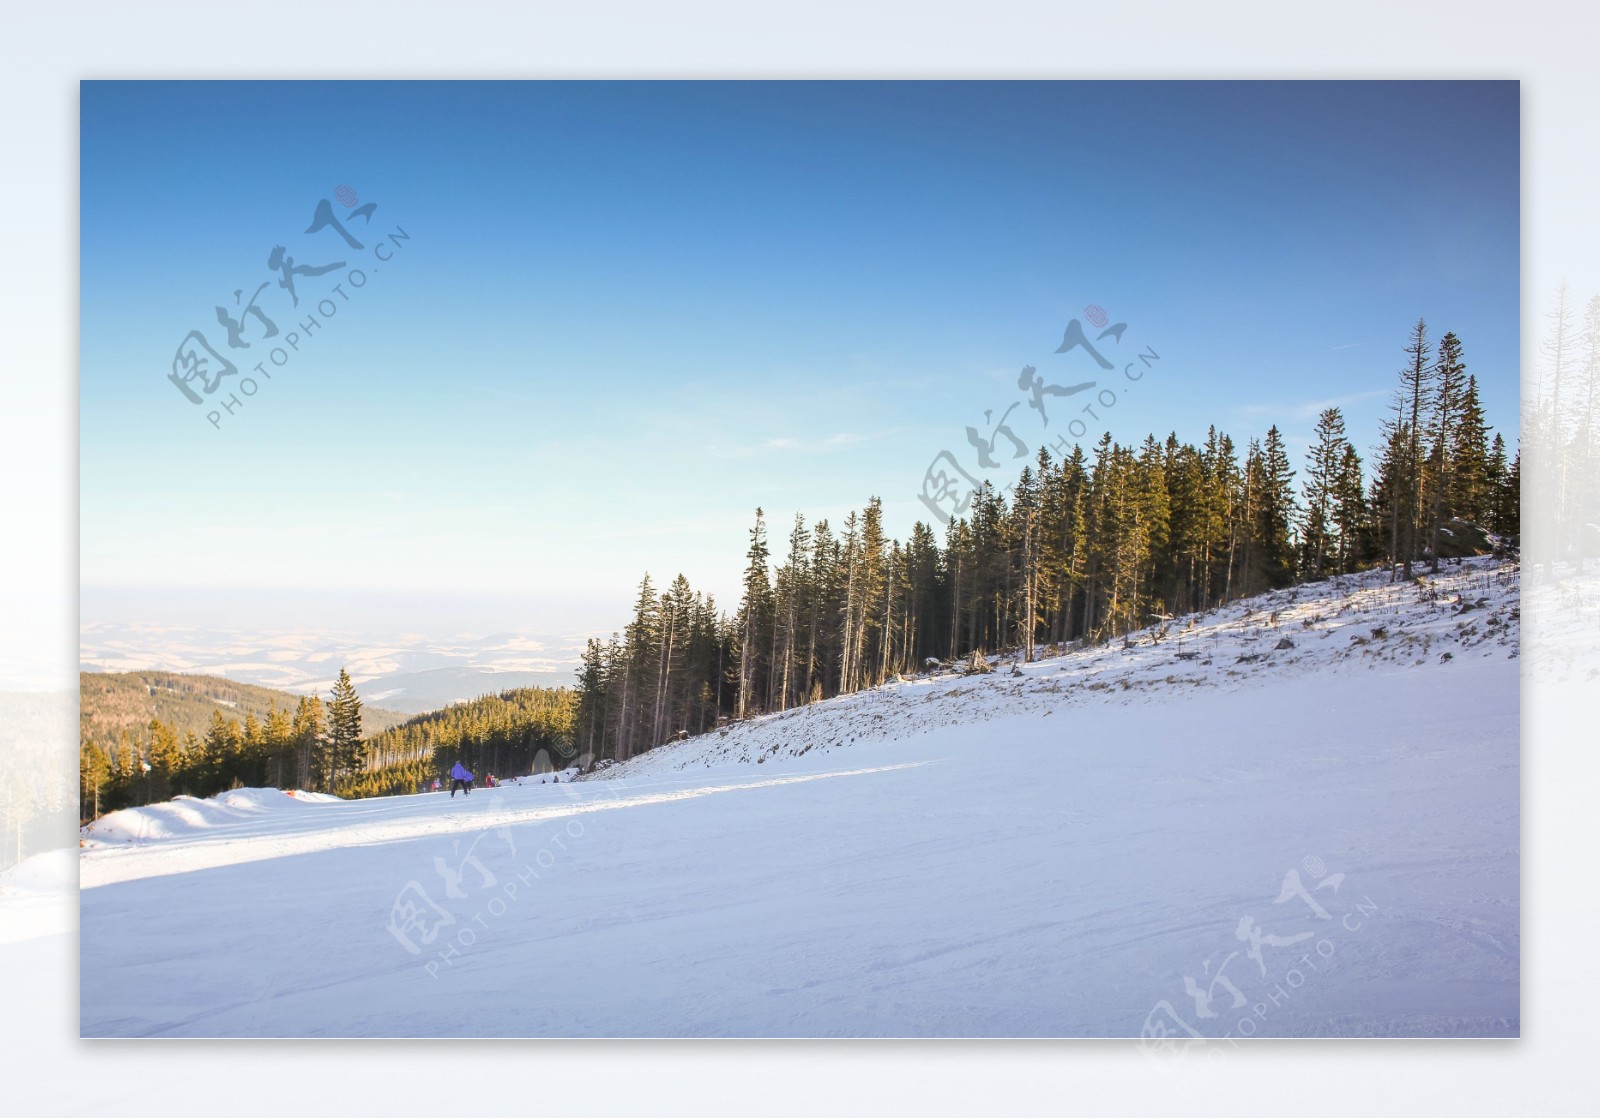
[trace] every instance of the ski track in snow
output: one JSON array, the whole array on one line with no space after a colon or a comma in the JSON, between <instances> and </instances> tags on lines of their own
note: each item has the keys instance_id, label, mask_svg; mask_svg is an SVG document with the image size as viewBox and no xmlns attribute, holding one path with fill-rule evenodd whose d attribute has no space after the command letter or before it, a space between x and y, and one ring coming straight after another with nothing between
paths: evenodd
<instances>
[{"instance_id":1,"label":"ski track in snow","mask_svg":"<svg viewBox=\"0 0 1600 1119\"><path fill-rule=\"evenodd\" d=\"M1505 1035L1519 1032L1519 569L1485 558L1411 585L1371 574L1293 588L1111 642L969 677L948 671L757 719L650 752L576 782L342 802L254 789L116 813L87 829L81 854L81 1031L88 1036L1137 1036L1164 1006L1199 1034L1276 1036ZM1212 990L1214 1018L1201 1016L1184 977ZM1291 869L1325 916L1284 890ZM1254 960L1240 922L1268 937Z\"/></svg>"},{"instance_id":2,"label":"ski track in snow","mask_svg":"<svg viewBox=\"0 0 1600 1119\"><path fill-rule=\"evenodd\" d=\"M566 816L690 799L715 794L915 767L928 762L912 763L757 780L730 780L723 783L650 792L608 790L605 797L569 797L568 803L509 803L495 795L500 789L476 789L481 808L475 810L468 794L450 799L442 811L419 813L414 797L387 797L348 802L329 797L341 810L304 813L289 811L278 790L240 790L213 799L239 798L241 810L229 822L194 828L192 835L181 835L183 828L116 829L131 836L133 842L104 848L105 858L85 862L80 873L80 888L345 847L372 846L422 836L439 836L539 822ZM168 815L161 804L127 813L142 822ZM242 850L239 839L251 841Z\"/></svg>"}]
</instances>

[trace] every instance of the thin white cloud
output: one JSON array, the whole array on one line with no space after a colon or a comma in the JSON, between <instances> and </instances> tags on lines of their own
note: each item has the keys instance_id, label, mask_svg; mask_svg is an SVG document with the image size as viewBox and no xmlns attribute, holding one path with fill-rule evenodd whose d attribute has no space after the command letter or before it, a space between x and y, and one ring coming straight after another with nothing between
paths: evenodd
<instances>
[{"instance_id":1,"label":"thin white cloud","mask_svg":"<svg viewBox=\"0 0 1600 1119\"><path fill-rule=\"evenodd\" d=\"M839 447L856 444L865 440L867 436L857 433L844 432L831 435L821 439L810 440L791 437L779 437L766 440L764 446L775 449L791 449L811 453L821 453L833 450Z\"/></svg>"},{"instance_id":2,"label":"thin white cloud","mask_svg":"<svg viewBox=\"0 0 1600 1119\"><path fill-rule=\"evenodd\" d=\"M706 450L715 457L736 458L748 458L772 452L793 452L812 455L830 453L893 433L893 431L876 433L839 432L822 438L809 438L790 436L769 437L757 443L728 445L724 444L707 445Z\"/></svg>"},{"instance_id":3,"label":"thin white cloud","mask_svg":"<svg viewBox=\"0 0 1600 1119\"><path fill-rule=\"evenodd\" d=\"M1393 389L1381 388L1361 391L1340 396L1292 404L1280 402L1276 403L1241 405L1237 411L1244 416L1267 416L1284 419L1309 419L1317 417L1324 410L1336 407L1343 409L1362 401L1392 395Z\"/></svg>"}]
</instances>

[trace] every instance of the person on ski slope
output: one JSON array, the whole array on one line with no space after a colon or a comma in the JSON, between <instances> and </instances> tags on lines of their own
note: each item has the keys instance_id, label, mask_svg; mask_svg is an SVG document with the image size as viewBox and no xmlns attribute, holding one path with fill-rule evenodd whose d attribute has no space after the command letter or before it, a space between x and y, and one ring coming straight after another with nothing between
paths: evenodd
<instances>
[{"instance_id":1,"label":"person on ski slope","mask_svg":"<svg viewBox=\"0 0 1600 1119\"><path fill-rule=\"evenodd\" d=\"M453 798L458 787L464 790L464 795L470 795L474 777L473 773L465 768L459 758L450 773L452 780L450 794Z\"/></svg>"}]
</instances>

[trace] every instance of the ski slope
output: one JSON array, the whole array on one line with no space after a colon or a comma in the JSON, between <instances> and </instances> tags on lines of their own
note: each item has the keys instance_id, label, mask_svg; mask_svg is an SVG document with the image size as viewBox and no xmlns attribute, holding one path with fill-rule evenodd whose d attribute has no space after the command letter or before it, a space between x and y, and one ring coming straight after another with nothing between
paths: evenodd
<instances>
[{"instance_id":1,"label":"ski slope","mask_svg":"<svg viewBox=\"0 0 1600 1119\"><path fill-rule=\"evenodd\" d=\"M655 751L580 781L349 802L255 789L116 813L86 829L81 854L81 1032L86 1036L1146 1036L1221 1047L1242 1036L1482 1036L1519 1032L1518 569L1481 559L1413 587L1373 575L1297 588L1114 642L972 676L943 672L743 724Z\"/></svg>"}]
</instances>

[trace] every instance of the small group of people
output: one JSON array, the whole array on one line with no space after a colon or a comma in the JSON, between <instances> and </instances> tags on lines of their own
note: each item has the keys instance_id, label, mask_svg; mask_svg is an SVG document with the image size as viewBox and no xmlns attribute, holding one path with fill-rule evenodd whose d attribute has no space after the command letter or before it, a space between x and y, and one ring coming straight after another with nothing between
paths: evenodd
<instances>
[{"instance_id":1,"label":"small group of people","mask_svg":"<svg viewBox=\"0 0 1600 1119\"><path fill-rule=\"evenodd\" d=\"M452 799L458 789L462 790L464 795L470 795L476 776L458 759L448 775L450 782L450 794ZM491 788L497 787L498 782L494 775L491 773L486 775L485 786ZM441 791L442 785L440 778L433 778L430 791L435 792Z\"/></svg>"}]
</instances>

